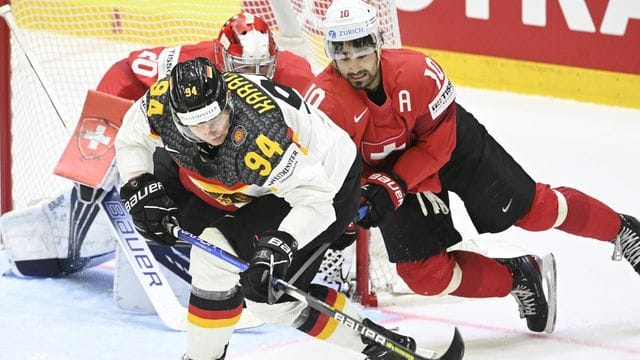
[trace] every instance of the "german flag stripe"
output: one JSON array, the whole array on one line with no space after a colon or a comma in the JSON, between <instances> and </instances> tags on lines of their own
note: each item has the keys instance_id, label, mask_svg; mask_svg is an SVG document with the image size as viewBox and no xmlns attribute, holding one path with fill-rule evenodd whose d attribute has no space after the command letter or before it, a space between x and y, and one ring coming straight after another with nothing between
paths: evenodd
<instances>
[{"instance_id":1,"label":"german flag stripe","mask_svg":"<svg viewBox=\"0 0 640 360\"><path fill-rule=\"evenodd\" d=\"M248 187L250 185L240 181L228 186L223 183L223 182L209 178L204 177L196 172L183 167L180 168L182 174L186 175L185 181L187 179L192 183L196 185L201 184L209 184L206 186L210 186L214 189L219 189L221 193L230 194L239 192Z\"/></svg>"},{"instance_id":2,"label":"german flag stripe","mask_svg":"<svg viewBox=\"0 0 640 360\"><path fill-rule=\"evenodd\" d=\"M288 131L287 136L292 139L292 140L300 149L304 155L308 155L308 149L300 144L298 136L293 131L291 128L288 128Z\"/></svg>"},{"instance_id":3,"label":"german flag stripe","mask_svg":"<svg viewBox=\"0 0 640 360\"><path fill-rule=\"evenodd\" d=\"M212 320L199 317L189 312L187 319L189 323L193 324L199 327L206 328L220 328L229 327L234 325L240 321L240 315L232 318Z\"/></svg>"},{"instance_id":4,"label":"german flag stripe","mask_svg":"<svg viewBox=\"0 0 640 360\"><path fill-rule=\"evenodd\" d=\"M205 299L191 293L188 310L188 321L196 326L206 328L220 328L233 326L240 320L240 316L243 308L242 298L238 292L231 298L223 301Z\"/></svg>"},{"instance_id":5,"label":"german flag stripe","mask_svg":"<svg viewBox=\"0 0 640 360\"><path fill-rule=\"evenodd\" d=\"M233 309L227 310L206 310L202 309L190 304L188 308L189 313L204 319L216 320L223 319L233 318L240 315L241 311L242 313L243 306L241 305Z\"/></svg>"},{"instance_id":6,"label":"german flag stripe","mask_svg":"<svg viewBox=\"0 0 640 360\"><path fill-rule=\"evenodd\" d=\"M318 339L325 340L331 336L334 332L338 325L337 319L330 318L327 323L323 330L316 336ZM335 299L333 303L333 307L338 310L342 311L345 307L346 303L346 299L344 295L341 294L334 291L333 293L336 294ZM322 316L327 316L323 314Z\"/></svg>"},{"instance_id":7,"label":"german flag stripe","mask_svg":"<svg viewBox=\"0 0 640 360\"><path fill-rule=\"evenodd\" d=\"M338 323L336 320L324 314L320 313L313 309L307 322L299 329L306 332L310 335L322 340L325 340L331 336L337 327ZM331 289L327 289L325 296L323 301L330 305L336 309L341 311L345 308L346 302L345 296ZM313 294L320 299L322 299L322 294Z\"/></svg>"},{"instance_id":8,"label":"german flag stripe","mask_svg":"<svg viewBox=\"0 0 640 360\"><path fill-rule=\"evenodd\" d=\"M329 322L329 318L327 315L319 313L313 326L308 332L308 334L314 337L318 337L323 331L326 327L328 322Z\"/></svg>"}]
</instances>

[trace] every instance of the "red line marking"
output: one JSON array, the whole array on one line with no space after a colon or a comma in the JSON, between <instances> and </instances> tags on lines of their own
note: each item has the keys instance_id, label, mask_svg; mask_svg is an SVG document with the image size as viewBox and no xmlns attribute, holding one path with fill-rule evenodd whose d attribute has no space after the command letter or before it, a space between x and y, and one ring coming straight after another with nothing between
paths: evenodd
<instances>
[{"instance_id":1,"label":"red line marking","mask_svg":"<svg viewBox=\"0 0 640 360\"><path fill-rule=\"evenodd\" d=\"M635 348L619 346L614 346L606 344L585 340L561 336L554 334L547 334L535 333L527 331L501 327L459 320L454 320L412 313L405 313L397 311L382 309L377 309L382 312L399 318L395 321L404 320L420 320L440 323L452 325L460 327L466 327L500 333L509 334L521 335L534 338L541 340L551 341L559 343L579 345L586 347L626 353L631 354L640 354L640 348ZM385 323L394 321L386 320Z\"/></svg>"}]
</instances>

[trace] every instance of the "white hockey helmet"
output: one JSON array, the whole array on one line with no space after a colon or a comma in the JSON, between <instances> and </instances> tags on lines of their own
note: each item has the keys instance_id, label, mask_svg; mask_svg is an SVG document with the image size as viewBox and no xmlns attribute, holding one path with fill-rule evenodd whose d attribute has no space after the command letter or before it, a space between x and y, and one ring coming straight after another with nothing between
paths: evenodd
<instances>
[{"instance_id":1,"label":"white hockey helmet","mask_svg":"<svg viewBox=\"0 0 640 360\"><path fill-rule=\"evenodd\" d=\"M327 10L323 24L325 52L330 59L335 60L366 55L378 50L381 45L379 30L379 23L375 7L360 0L335 0Z\"/></svg>"},{"instance_id":2,"label":"white hockey helmet","mask_svg":"<svg viewBox=\"0 0 640 360\"><path fill-rule=\"evenodd\" d=\"M222 56L217 61L225 71L259 74L272 78L275 72L278 50L272 33L268 25L263 19L248 12L242 12L233 16L225 22L218 35L218 41L221 47Z\"/></svg>"}]
</instances>

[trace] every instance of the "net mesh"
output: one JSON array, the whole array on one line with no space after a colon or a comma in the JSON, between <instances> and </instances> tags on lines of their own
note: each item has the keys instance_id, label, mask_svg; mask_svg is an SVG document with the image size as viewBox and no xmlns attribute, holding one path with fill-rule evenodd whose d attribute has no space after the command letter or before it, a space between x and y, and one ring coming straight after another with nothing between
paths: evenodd
<instances>
[{"instance_id":1,"label":"net mesh","mask_svg":"<svg viewBox=\"0 0 640 360\"><path fill-rule=\"evenodd\" d=\"M113 63L128 56L131 51L147 47L176 45L214 39L225 19L243 9L265 18L278 38L279 28L269 1L218 0L209 2L190 0L177 2L161 0L152 1L76 0L56 1L12 0L11 9L27 51L39 66L49 94L45 92L23 52L15 35L11 34L11 79L12 143L11 148L12 200L14 209L19 209L46 198L50 198L71 186L70 181L53 175L53 170L80 115L88 89L94 89L103 75ZM280 46L303 55L309 60L316 73L328 64L322 45L321 21L332 0L290 0L287 4L304 35L303 48L286 48L284 40ZM400 47L400 39L393 0L375 0L374 5L378 8L382 36L385 47ZM396 281L392 276L395 272L388 262L379 237L374 236L372 243L372 275L385 281L372 280L372 288L387 289ZM52 96L54 107L49 100Z\"/></svg>"}]
</instances>

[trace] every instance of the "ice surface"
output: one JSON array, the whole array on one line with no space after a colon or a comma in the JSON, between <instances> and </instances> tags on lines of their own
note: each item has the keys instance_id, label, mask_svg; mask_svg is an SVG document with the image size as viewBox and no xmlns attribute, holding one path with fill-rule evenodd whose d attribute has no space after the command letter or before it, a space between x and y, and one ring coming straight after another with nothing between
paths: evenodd
<instances>
[{"instance_id":1,"label":"ice surface","mask_svg":"<svg viewBox=\"0 0 640 360\"><path fill-rule=\"evenodd\" d=\"M515 301L511 298L472 300L448 298L433 300L412 296L383 299L385 308L367 311L367 315L390 327L399 327L401 332L413 335L422 347L440 350L448 343L454 326L458 327L466 341L467 351L466 359L612 359L621 360L640 359L640 279L627 263L610 261L612 245L567 235L559 231L532 233L514 228L500 234L477 236L460 203L454 199L452 206L455 221L465 237L477 239L478 244L492 255L509 256L529 252L540 254L554 251L558 264L558 317L555 334L539 335L528 332L524 321L519 318ZM639 175L640 111L538 97L459 88L458 102L475 115L536 180L558 186L570 186L597 197L619 212L640 215ZM68 278L23 280L12 276L0 277L0 359L40 360L61 359L132 359L177 360L185 350L185 333L167 331L156 316L120 312L112 298L112 270L97 268ZM362 356L298 334L292 329L264 326L256 329L237 332L232 339L227 359L323 359L362 359Z\"/></svg>"}]
</instances>

